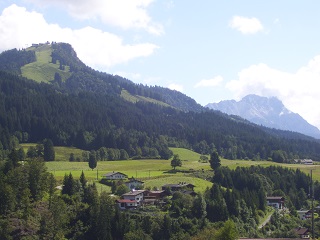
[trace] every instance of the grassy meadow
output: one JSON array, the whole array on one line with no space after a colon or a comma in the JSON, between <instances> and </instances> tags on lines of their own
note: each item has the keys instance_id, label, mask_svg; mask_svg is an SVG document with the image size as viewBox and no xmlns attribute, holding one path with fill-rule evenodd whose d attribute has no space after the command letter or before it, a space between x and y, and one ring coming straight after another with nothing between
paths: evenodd
<instances>
[{"instance_id":1,"label":"grassy meadow","mask_svg":"<svg viewBox=\"0 0 320 240\"><path fill-rule=\"evenodd\" d=\"M194 184L196 186L195 191L203 191L208 187L212 186L212 183L199 178L194 177L192 174L185 172L192 170L194 171L211 170L209 163L203 163L199 162L200 154L194 152L186 149L178 148L171 148L174 154L179 154L179 156L182 161L182 167L177 167L178 172L173 172L170 164L171 160L157 160L153 159L139 160L102 161L99 161L96 169L92 170L89 167L87 162L69 162L68 160L71 153L74 153L76 157L81 157L82 150L80 149L67 147L55 147L56 161L52 162L46 162L46 165L49 171L54 174L54 175L58 181L62 181L65 174L73 173L74 178L79 178L83 170L88 181L96 181L101 179L103 175L109 172L116 171L122 172L130 177L134 177L144 181L146 187L160 187L165 184L170 183L186 182ZM266 161L236 160L231 160L221 159L222 166L227 166L232 169L239 167L249 167L253 165L259 165L265 167L273 165L296 169L298 168L307 174L310 174L310 170L313 169L313 178L320 181L320 165L283 164ZM102 184L98 184L99 191L105 190L110 193L110 188ZM26 153L28 147L36 145L34 144L22 144L22 145Z\"/></svg>"},{"instance_id":2,"label":"grassy meadow","mask_svg":"<svg viewBox=\"0 0 320 240\"><path fill-rule=\"evenodd\" d=\"M56 72L58 72L62 78L63 82L66 79L72 75L69 71L69 67L67 65L65 70L63 71L59 69L60 64L59 63L55 64L51 63L52 61L51 55L52 51L52 49L50 45L45 44L45 45L37 47L38 48L32 47L27 49L30 50L34 50L36 54L36 57L37 61L26 65L21 68L22 74L22 76L27 78L32 79L38 82L48 82L54 79L54 76Z\"/></svg>"}]
</instances>

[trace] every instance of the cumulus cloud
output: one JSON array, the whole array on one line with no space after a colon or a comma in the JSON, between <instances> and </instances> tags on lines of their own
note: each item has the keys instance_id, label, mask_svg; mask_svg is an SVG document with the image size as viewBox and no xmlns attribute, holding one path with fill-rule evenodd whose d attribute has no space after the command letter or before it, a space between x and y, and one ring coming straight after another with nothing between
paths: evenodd
<instances>
[{"instance_id":1,"label":"cumulus cloud","mask_svg":"<svg viewBox=\"0 0 320 240\"><path fill-rule=\"evenodd\" d=\"M263 30L263 26L260 21L256 18L250 18L239 16L234 16L231 20L229 24L230 27L239 31L244 34L254 34L258 32Z\"/></svg>"},{"instance_id":2,"label":"cumulus cloud","mask_svg":"<svg viewBox=\"0 0 320 240\"><path fill-rule=\"evenodd\" d=\"M146 10L154 0L81 0L28 0L28 1L40 6L56 6L65 10L72 16L78 19L97 19L103 22L103 23L127 29L135 28L136 29L143 29L152 34L159 35L163 34L164 30L162 25L153 21Z\"/></svg>"},{"instance_id":3,"label":"cumulus cloud","mask_svg":"<svg viewBox=\"0 0 320 240\"><path fill-rule=\"evenodd\" d=\"M320 107L319 109L320 95L319 81L320 77L320 56L316 56L305 66L301 67L296 73L290 73L271 68L265 64L252 65L238 73L238 79L231 81L225 86L234 93L236 99L240 99L246 95L254 93L255 94L268 97L275 96L281 100L288 109L299 114L310 123L316 126L320 129Z\"/></svg>"},{"instance_id":4,"label":"cumulus cloud","mask_svg":"<svg viewBox=\"0 0 320 240\"><path fill-rule=\"evenodd\" d=\"M73 30L69 28L63 28L56 24L48 24L42 14L33 11L29 12L24 7L20 7L16 5L12 5L2 11L0 18L0 51L15 48L24 48L34 43L44 42L48 41L65 42L70 43L76 51L80 59L90 66L102 69L108 68L117 64L121 64L138 57L145 57L151 55L158 47L152 43L130 44L124 44L122 39L119 36L90 27Z\"/></svg>"},{"instance_id":5,"label":"cumulus cloud","mask_svg":"<svg viewBox=\"0 0 320 240\"><path fill-rule=\"evenodd\" d=\"M173 83L171 84L169 84L168 88L172 90L177 90L175 91L183 92L184 88L182 85Z\"/></svg>"},{"instance_id":6,"label":"cumulus cloud","mask_svg":"<svg viewBox=\"0 0 320 240\"><path fill-rule=\"evenodd\" d=\"M212 87L219 86L223 80L222 76L216 76L215 78L211 79L204 79L195 84L194 88L205 87Z\"/></svg>"}]
</instances>

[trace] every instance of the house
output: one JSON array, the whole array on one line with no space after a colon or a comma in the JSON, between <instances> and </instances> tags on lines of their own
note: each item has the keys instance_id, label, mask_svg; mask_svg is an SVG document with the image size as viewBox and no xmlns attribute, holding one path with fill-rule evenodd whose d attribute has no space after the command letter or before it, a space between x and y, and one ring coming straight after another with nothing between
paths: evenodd
<instances>
[{"instance_id":1,"label":"house","mask_svg":"<svg viewBox=\"0 0 320 240\"><path fill-rule=\"evenodd\" d=\"M102 175L104 177L109 180L117 180L126 179L128 176L127 175L120 172L109 172L109 173Z\"/></svg>"},{"instance_id":2,"label":"house","mask_svg":"<svg viewBox=\"0 0 320 240\"><path fill-rule=\"evenodd\" d=\"M302 239L310 239L309 231L308 228L304 228L300 227L296 229L294 229L294 230L297 235L300 235L298 236Z\"/></svg>"},{"instance_id":3,"label":"house","mask_svg":"<svg viewBox=\"0 0 320 240\"><path fill-rule=\"evenodd\" d=\"M312 215L312 211L310 210L301 210L297 211L298 215L301 220L311 219Z\"/></svg>"},{"instance_id":4,"label":"house","mask_svg":"<svg viewBox=\"0 0 320 240\"><path fill-rule=\"evenodd\" d=\"M137 206L140 206L143 200L144 200L144 196L145 190L133 190L129 192L122 195L122 199L127 200L133 200L137 202Z\"/></svg>"},{"instance_id":5,"label":"house","mask_svg":"<svg viewBox=\"0 0 320 240\"><path fill-rule=\"evenodd\" d=\"M136 200L124 199L120 199L116 200L116 202L117 206L118 204L119 209L123 210L128 209L133 209L137 207L138 205Z\"/></svg>"},{"instance_id":6,"label":"house","mask_svg":"<svg viewBox=\"0 0 320 240\"><path fill-rule=\"evenodd\" d=\"M130 180L124 183L129 189L134 189L138 188L144 184L144 182L142 181L140 181L132 177Z\"/></svg>"},{"instance_id":7,"label":"house","mask_svg":"<svg viewBox=\"0 0 320 240\"><path fill-rule=\"evenodd\" d=\"M158 190L156 191L146 191L144 197L146 199L161 199L165 197L166 195L167 197L167 195L166 191L162 190Z\"/></svg>"},{"instance_id":8,"label":"house","mask_svg":"<svg viewBox=\"0 0 320 240\"><path fill-rule=\"evenodd\" d=\"M271 196L267 197L267 205L270 206L271 206L277 209L283 209L284 207L284 201L285 201L284 197L278 196Z\"/></svg>"},{"instance_id":9,"label":"house","mask_svg":"<svg viewBox=\"0 0 320 240\"><path fill-rule=\"evenodd\" d=\"M192 184L190 184L185 182L181 182L178 184L167 184L162 186L162 190L170 189L170 190L174 192L174 191L191 190L193 191L195 186Z\"/></svg>"},{"instance_id":10,"label":"house","mask_svg":"<svg viewBox=\"0 0 320 240\"><path fill-rule=\"evenodd\" d=\"M313 165L313 160L311 159L304 159L300 161L302 162L300 163L307 165Z\"/></svg>"}]
</instances>

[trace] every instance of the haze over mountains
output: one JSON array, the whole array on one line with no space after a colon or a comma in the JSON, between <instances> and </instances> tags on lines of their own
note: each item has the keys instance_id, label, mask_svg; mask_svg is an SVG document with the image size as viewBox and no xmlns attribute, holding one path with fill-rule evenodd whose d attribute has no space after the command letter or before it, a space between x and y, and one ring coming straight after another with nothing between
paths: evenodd
<instances>
[{"instance_id":1,"label":"haze over mountains","mask_svg":"<svg viewBox=\"0 0 320 240\"><path fill-rule=\"evenodd\" d=\"M205 106L211 109L216 110L232 115L236 115L248 120L256 124L261 125L272 128L297 132L320 139L320 130L314 126L310 124L298 114L292 112L284 106L282 102L275 97L268 98L252 94L246 96L239 101L232 100L228 100L222 101L218 103L210 103Z\"/></svg>"}]
</instances>

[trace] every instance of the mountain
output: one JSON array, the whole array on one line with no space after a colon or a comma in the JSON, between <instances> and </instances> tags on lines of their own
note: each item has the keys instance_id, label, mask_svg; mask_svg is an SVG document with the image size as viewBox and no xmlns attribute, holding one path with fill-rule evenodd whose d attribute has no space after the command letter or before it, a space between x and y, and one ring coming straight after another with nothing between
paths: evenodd
<instances>
[{"instance_id":1,"label":"mountain","mask_svg":"<svg viewBox=\"0 0 320 240\"><path fill-rule=\"evenodd\" d=\"M0 54L0 151L7 151L15 146L15 142L40 142L46 139L51 139L55 145L72 146L87 150L98 150L104 148L109 148L121 150L133 158L149 157L156 158L170 158L172 154L168 147L181 147L191 149L203 154L208 154L212 149L216 149L221 157L232 159L270 159L274 152L280 150L285 152L289 159L299 157L320 160L320 143L313 138L292 132L263 128L239 117L229 115L200 106L195 100L181 93L161 87L136 84L129 80L122 77L96 71L83 64L77 57L75 52L69 44L61 43L47 43L37 45L27 49L19 50L10 50Z\"/></svg>"},{"instance_id":2,"label":"mountain","mask_svg":"<svg viewBox=\"0 0 320 240\"><path fill-rule=\"evenodd\" d=\"M19 51L16 49L6 51L0 54L0 70L10 72L40 82L52 83L71 92L76 93L83 91L87 91L112 95L116 96L120 96L124 99L131 102L151 102L166 106L171 106L183 111L194 111L199 112L205 109L193 99L180 92L157 86L147 86L140 84L136 84L129 80L117 75L113 75L96 71L87 66L78 58L76 53L70 44L64 43L54 43L33 44L33 46Z\"/></svg>"},{"instance_id":3,"label":"mountain","mask_svg":"<svg viewBox=\"0 0 320 240\"><path fill-rule=\"evenodd\" d=\"M238 101L232 100L228 100L222 101L218 103L210 103L205 106L208 108L221 111L222 112L233 115L237 115L252 122L256 124L265 126L269 128L272 128L297 132L320 139L320 133L319 129L314 126L310 124L305 120L298 114L292 112L286 108L280 100L275 97L268 98L255 95L246 95L242 100Z\"/></svg>"}]
</instances>

